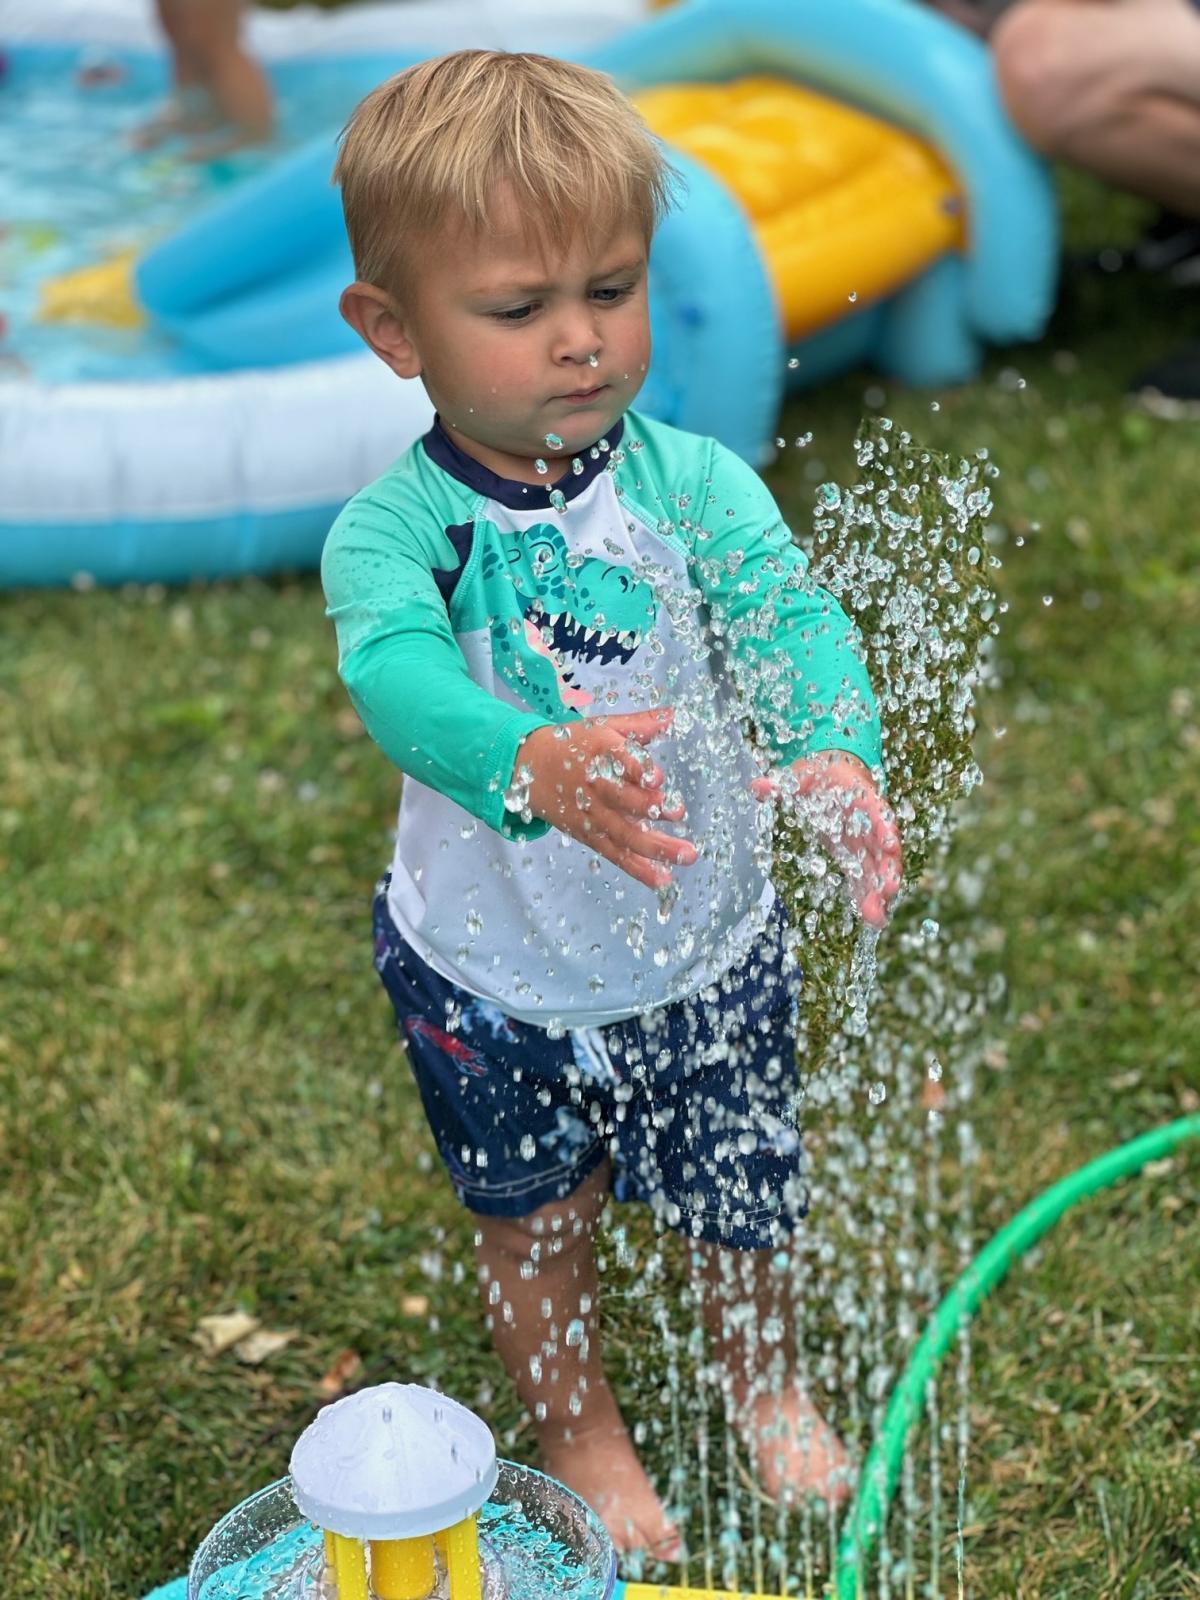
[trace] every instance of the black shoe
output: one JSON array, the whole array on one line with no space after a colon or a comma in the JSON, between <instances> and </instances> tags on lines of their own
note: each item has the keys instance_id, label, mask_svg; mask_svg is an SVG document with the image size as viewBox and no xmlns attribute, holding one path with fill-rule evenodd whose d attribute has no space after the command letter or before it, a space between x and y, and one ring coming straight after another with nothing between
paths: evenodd
<instances>
[{"instance_id":1,"label":"black shoe","mask_svg":"<svg viewBox=\"0 0 1200 1600\"><path fill-rule=\"evenodd\" d=\"M1200 341L1185 345L1141 373L1130 386L1131 392L1141 408L1158 417L1168 420L1200 420Z\"/></svg>"},{"instance_id":2,"label":"black shoe","mask_svg":"<svg viewBox=\"0 0 1200 1600\"><path fill-rule=\"evenodd\" d=\"M1112 245L1076 261L1075 265L1089 271L1111 274L1130 271L1161 278L1176 286L1200 285L1200 218L1189 217L1164 209L1133 245L1124 249Z\"/></svg>"},{"instance_id":3,"label":"black shoe","mask_svg":"<svg viewBox=\"0 0 1200 1600\"><path fill-rule=\"evenodd\" d=\"M1131 250L1132 264L1137 270L1166 277L1171 282L1180 285L1200 283L1200 218L1190 218L1164 210Z\"/></svg>"}]
</instances>

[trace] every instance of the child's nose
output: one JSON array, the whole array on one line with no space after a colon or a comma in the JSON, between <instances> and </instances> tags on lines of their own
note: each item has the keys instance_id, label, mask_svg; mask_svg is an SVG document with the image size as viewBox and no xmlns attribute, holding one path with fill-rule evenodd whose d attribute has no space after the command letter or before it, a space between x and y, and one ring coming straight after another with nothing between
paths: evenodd
<instances>
[{"instance_id":1,"label":"child's nose","mask_svg":"<svg viewBox=\"0 0 1200 1600\"><path fill-rule=\"evenodd\" d=\"M557 357L563 361L572 361L580 364L587 363L590 357L599 354L602 342L597 329L595 315L590 312L580 312L566 318L557 330Z\"/></svg>"}]
</instances>

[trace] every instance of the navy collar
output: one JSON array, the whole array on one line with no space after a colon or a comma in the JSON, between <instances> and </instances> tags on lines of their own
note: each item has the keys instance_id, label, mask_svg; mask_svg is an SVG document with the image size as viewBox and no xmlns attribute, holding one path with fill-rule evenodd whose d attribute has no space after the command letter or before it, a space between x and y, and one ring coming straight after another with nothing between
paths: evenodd
<instances>
[{"instance_id":1,"label":"navy collar","mask_svg":"<svg viewBox=\"0 0 1200 1600\"><path fill-rule=\"evenodd\" d=\"M439 416L435 415L434 423L422 439L423 448L433 463L466 485L509 509L522 510L552 510L551 491L559 491L568 502L581 494L610 461L609 450L600 449L598 442L577 455L584 469L577 474L568 466L565 475L556 482L532 485L501 477L459 448L444 429ZM605 437L610 450L616 450L623 435L624 421L621 417Z\"/></svg>"}]
</instances>

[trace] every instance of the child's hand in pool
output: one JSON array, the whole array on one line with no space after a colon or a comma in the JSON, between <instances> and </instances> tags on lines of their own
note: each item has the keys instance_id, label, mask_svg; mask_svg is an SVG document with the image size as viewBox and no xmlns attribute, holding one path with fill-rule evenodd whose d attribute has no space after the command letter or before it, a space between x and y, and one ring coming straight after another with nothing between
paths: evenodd
<instances>
[{"instance_id":1,"label":"child's hand in pool","mask_svg":"<svg viewBox=\"0 0 1200 1600\"><path fill-rule=\"evenodd\" d=\"M652 758L640 748L670 729L673 711L668 709L585 719L537 729L523 740L515 763L518 775L524 767L530 773L527 804L534 814L575 838L650 888L663 888L671 882L670 865L694 864L699 854L690 841L656 830L656 821L677 822L685 815L682 805L671 806L663 791L664 775Z\"/></svg>"},{"instance_id":2,"label":"child's hand in pool","mask_svg":"<svg viewBox=\"0 0 1200 1600\"><path fill-rule=\"evenodd\" d=\"M756 779L751 788L760 799L776 796L793 811L798 821L821 839L842 871L852 900L863 919L875 928L885 925L890 904L899 889L902 875L902 846L894 815L877 789L867 767L854 756L837 750L800 760L772 776Z\"/></svg>"}]
</instances>

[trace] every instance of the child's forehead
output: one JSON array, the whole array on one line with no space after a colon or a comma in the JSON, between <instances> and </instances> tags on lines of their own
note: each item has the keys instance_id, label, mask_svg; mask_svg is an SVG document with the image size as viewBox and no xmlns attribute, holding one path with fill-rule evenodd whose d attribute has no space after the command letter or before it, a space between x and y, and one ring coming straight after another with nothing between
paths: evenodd
<instances>
[{"instance_id":1,"label":"child's forehead","mask_svg":"<svg viewBox=\"0 0 1200 1600\"><path fill-rule=\"evenodd\" d=\"M644 259L646 246L638 218L589 215L586 211L560 221L557 227L542 226L500 196L477 227L461 216L448 223L443 244L472 290L483 293L520 285L531 287L590 272L600 273Z\"/></svg>"}]
</instances>

